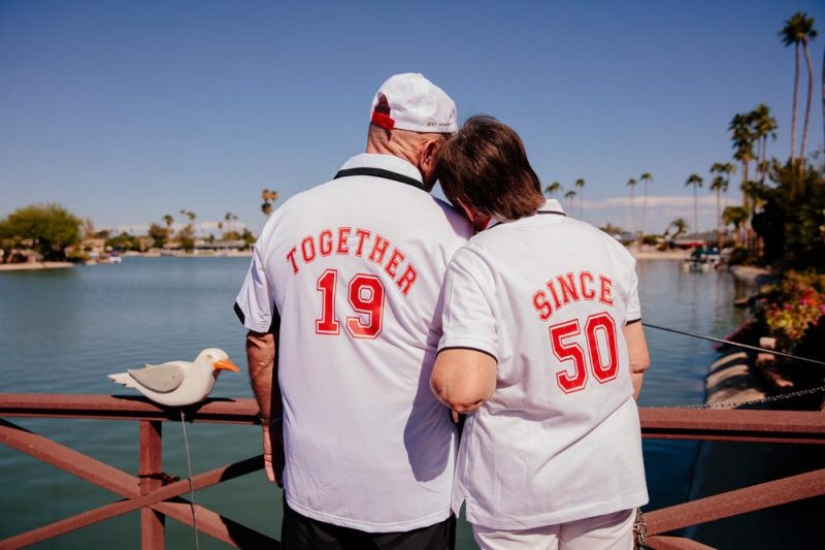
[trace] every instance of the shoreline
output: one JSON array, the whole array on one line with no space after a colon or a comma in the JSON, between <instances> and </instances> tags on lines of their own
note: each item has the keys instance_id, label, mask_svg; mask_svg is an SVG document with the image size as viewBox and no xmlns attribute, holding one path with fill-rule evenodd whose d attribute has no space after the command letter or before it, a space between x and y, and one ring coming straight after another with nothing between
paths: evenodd
<instances>
[{"instance_id":1,"label":"shoreline","mask_svg":"<svg viewBox=\"0 0 825 550\"><path fill-rule=\"evenodd\" d=\"M674 260L683 261L689 257L689 251L681 250L668 250L664 251L652 250L639 250L632 247L628 247L628 251L638 260Z\"/></svg>"},{"instance_id":2,"label":"shoreline","mask_svg":"<svg viewBox=\"0 0 825 550\"><path fill-rule=\"evenodd\" d=\"M158 258L162 257L187 258L213 258L252 257L252 251L234 251L227 253L205 253L197 254L175 253L155 253L157 252L125 254L121 257L128 258ZM80 264L69 262L23 262L25 263L0 264L0 272L23 271L31 271L51 269L63 269L75 267ZM666 251L650 250L639 250L627 248L636 260L669 260L682 261L688 257L688 253L682 250L670 250Z\"/></svg>"},{"instance_id":3,"label":"shoreline","mask_svg":"<svg viewBox=\"0 0 825 550\"><path fill-rule=\"evenodd\" d=\"M75 264L68 262L26 262L22 263L0 264L0 272L9 271L25 271L72 268Z\"/></svg>"}]
</instances>

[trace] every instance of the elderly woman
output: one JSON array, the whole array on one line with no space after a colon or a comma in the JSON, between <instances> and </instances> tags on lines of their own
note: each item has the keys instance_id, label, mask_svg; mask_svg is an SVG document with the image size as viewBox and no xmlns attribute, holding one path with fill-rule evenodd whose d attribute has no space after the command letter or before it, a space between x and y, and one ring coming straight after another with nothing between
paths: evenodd
<instances>
[{"instance_id":1,"label":"elderly woman","mask_svg":"<svg viewBox=\"0 0 825 550\"><path fill-rule=\"evenodd\" d=\"M634 259L621 244L591 225L567 217L557 200L545 200L520 138L512 129L490 117L473 117L442 148L435 170L446 195L481 231L453 256L444 284L443 334L430 384L436 396L456 413L469 413L461 442L453 498L454 511L466 500L466 515L481 549L551 548L593 550L633 548L634 509L648 502L636 399L649 358L641 321Z\"/></svg>"}]
</instances>

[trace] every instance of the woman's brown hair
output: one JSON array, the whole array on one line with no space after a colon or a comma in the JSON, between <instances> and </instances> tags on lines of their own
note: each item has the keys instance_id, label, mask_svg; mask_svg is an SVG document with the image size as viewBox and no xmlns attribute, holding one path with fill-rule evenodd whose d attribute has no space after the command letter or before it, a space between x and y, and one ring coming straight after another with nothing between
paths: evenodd
<instances>
[{"instance_id":1,"label":"woman's brown hair","mask_svg":"<svg viewBox=\"0 0 825 550\"><path fill-rule=\"evenodd\" d=\"M489 116L474 116L467 120L460 130L441 147L436 164L436 174L448 199L458 208L458 200L467 207L487 216L494 216L502 220L513 220L534 214L544 202L539 179L529 163L523 143L517 133L508 126Z\"/></svg>"}]
</instances>

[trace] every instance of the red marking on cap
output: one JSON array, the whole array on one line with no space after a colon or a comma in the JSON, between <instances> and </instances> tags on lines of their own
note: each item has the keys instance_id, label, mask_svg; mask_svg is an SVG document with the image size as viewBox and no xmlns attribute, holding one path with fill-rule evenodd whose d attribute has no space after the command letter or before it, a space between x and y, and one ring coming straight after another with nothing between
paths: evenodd
<instances>
[{"instance_id":1,"label":"red marking on cap","mask_svg":"<svg viewBox=\"0 0 825 550\"><path fill-rule=\"evenodd\" d=\"M387 115L379 112L377 110L372 113L371 122L390 131L394 130L395 123L394 119Z\"/></svg>"}]
</instances>

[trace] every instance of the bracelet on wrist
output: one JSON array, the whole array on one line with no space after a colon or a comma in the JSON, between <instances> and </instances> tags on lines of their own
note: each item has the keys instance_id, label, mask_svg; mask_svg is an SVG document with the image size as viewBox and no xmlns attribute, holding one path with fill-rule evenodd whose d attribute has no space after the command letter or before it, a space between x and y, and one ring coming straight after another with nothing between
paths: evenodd
<instances>
[{"instance_id":1,"label":"bracelet on wrist","mask_svg":"<svg viewBox=\"0 0 825 550\"><path fill-rule=\"evenodd\" d=\"M283 419L283 415L282 414L269 418L264 417L262 414L258 414L258 419L260 423L263 427L271 426L282 423Z\"/></svg>"}]
</instances>

